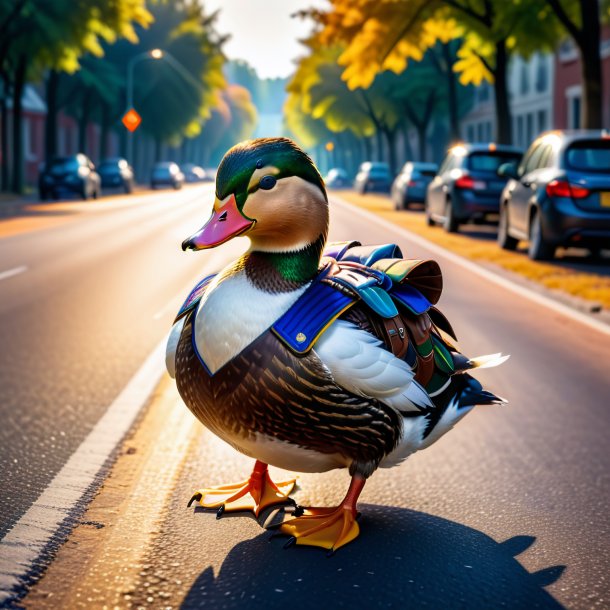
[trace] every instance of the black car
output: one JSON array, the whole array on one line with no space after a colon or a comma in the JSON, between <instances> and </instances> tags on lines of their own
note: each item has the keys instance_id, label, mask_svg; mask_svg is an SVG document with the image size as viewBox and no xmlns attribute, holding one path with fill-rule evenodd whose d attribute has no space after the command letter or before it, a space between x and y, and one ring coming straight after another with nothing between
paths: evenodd
<instances>
[{"instance_id":1,"label":"black car","mask_svg":"<svg viewBox=\"0 0 610 610\"><path fill-rule=\"evenodd\" d=\"M133 170L127 161L122 158L109 158L103 160L98 167L98 172L101 178L101 185L105 188L121 188L127 193L132 193L134 185L134 174Z\"/></svg>"},{"instance_id":2,"label":"black car","mask_svg":"<svg viewBox=\"0 0 610 610\"><path fill-rule=\"evenodd\" d=\"M154 189L160 186L170 186L176 189L182 188L185 179L184 175L177 164L173 162L157 162L153 167L151 174L151 187Z\"/></svg>"},{"instance_id":3,"label":"black car","mask_svg":"<svg viewBox=\"0 0 610 610\"><path fill-rule=\"evenodd\" d=\"M63 193L68 192L77 193L85 200L91 197L95 199L101 194L101 179L99 174L95 171L95 167L89 158L83 154L79 154L72 156L58 157L47 163L41 169L38 182L40 199L45 200L51 197L57 198Z\"/></svg>"},{"instance_id":4,"label":"black car","mask_svg":"<svg viewBox=\"0 0 610 610\"><path fill-rule=\"evenodd\" d=\"M384 192L389 192L392 180L390 169L387 163L379 162L369 162L361 163L354 182L354 187L359 193L364 194L371 191Z\"/></svg>"},{"instance_id":5,"label":"black car","mask_svg":"<svg viewBox=\"0 0 610 610\"><path fill-rule=\"evenodd\" d=\"M393 182L391 189L391 196L396 210L408 209L410 203L423 203L425 200L426 191L429 184L437 173L438 169L437 165L433 163L415 162L407 162Z\"/></svg>"},{"instance_id":6,"label":"black car","mask_svg":"<svg viewBox=\"0 0 610 610\"><path fill-rule=\"evenodd\" d=\"M519 240L529 240L528 255L535 260L553 259L556 248L572 246L588 248L595 252L602 248L610 248L610 133L603 131L582 131L558 131L542 134L531 145L520 164L511 163L500 167L500 173L511 178L502 194L498 240L501 247L510 250L515 249Z\"/></svg>"},{"instance_id":7,"label":"black car","mask_svg":"<svg viewBox=\"0 0 610 610\"><path fill-rule=\"evenodd\" d=\"M439 169L438 173L427 188L425 207L427 224L431 226L440 222L448 232L458 231L459 225L471 221L482 221L497 218L501 193L507 181L507 177L498 175L498 167L508 162L519 162L522 156L522 151L515 147L491 143L487 144L458 144L449 149Z\"/></svg>"}]
</instances>

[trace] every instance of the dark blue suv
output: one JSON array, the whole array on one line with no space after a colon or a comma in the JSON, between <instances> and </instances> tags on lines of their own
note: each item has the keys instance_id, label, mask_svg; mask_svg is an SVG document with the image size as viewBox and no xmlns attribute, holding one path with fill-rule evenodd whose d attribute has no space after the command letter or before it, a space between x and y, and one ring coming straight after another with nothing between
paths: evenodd
<instances>
[{"instance_id":1,"label":"dark blue suv","mask_svg":"<svg viewBox=\"0 0 610 610\"><path fill-rule=\"evenodd\" d=\"M535 260L552 259L558 246L584 247L596 252L603 248L610 248L610 133L603 131L581 131L557 131L544 133L533 142L520 164L508 164L500 168L500 173L511 178L502 194L500 222L498 236L499 245L506 250L515 250L519 240L529 240L528 255Z\"/></svg>"},{"instance_id":2,"label":"dark blue suv","mask_svg":"<svg viewBox=\"0 0 610 610\"><path fill-rule=\"evenodd\" d=\"M426 220L429 227L440 222L448 232L456 232L461 224L473 220L477 221L488 220L491 215L498 218L500 195L508 179L498 175L497 171L500 166L509 162L519 162L523 151L514 147L490 143L488 144L461 144L451 147L442 163L436 176L427 188L425 204Z\"/></svg>"}]
</instances>

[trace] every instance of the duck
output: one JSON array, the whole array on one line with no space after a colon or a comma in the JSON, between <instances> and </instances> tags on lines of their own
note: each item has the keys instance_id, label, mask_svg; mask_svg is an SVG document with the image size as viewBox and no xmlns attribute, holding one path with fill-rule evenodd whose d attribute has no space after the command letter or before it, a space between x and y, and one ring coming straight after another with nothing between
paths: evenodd
<instances>
[{"instance_id":1,"label":"duck","mask_svg":"<svg viewBox=\"0 0 610 610\"><path fill-rule=\"evenodd\" d=\"M450 321L435 307L442 289L442 275L436 262L405 259L397 245L364 246L358 242L327 243L330 205L323 180L311 157L289 138L259 138L237 144L226 152L218 168L212 214L202 228L182 242L183 250L198 251L217 247L240 235L250 238L248 251L216 274L202 279L187 297L169 334L165 363L184 403L204 426L239 452L255 460L247 480L197 490L190 501L218 513L243 511L259 518L270 508L287 507L288 518L281 522L277 534L289 536L286 546L299 545L321 547L331 554L359 536L357 502L368 478L379 468L396 467L415 452L431 446L477 405L503 404L507 401L482 388L469 370L500 365L508 357L497 354L471 359L460 353ZM290 496L297 480L272 481L268 465L293 472L318 473L347 468L351 479L345 497L337 506L298 506Z\"/></svg>"}]
</instances>

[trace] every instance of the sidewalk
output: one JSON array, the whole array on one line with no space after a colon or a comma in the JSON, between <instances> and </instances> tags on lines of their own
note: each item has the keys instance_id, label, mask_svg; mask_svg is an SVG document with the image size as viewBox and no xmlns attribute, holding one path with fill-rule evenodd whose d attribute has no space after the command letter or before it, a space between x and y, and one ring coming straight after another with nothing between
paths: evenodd
<instances>
[{"instance_id":1,"label":"sidewalk","mask_svg":"<svg viewBox=\"0 0 610 610\"><path fill-rule=\"evenodd\" d=\"M495 240L495 234L482 232L472 235L462 233L449 234L440 227L426 227L423 210L396 211L388 196L379 194L360 195L352 191L333 191L335 195L354 205L367 210L395 224L411 231L461 256L474 261L508 277L514 281L534 287L552 297L576 309L589 313L602 314L604 318L610 319L610 257L591 265L586 259L574 261L573 257L568 261L560 259L550 262L538 262L530 260L523 251L511 252L500 249ZM581 269L586 266L587 272Z\"/></svg>"}]
</instances>

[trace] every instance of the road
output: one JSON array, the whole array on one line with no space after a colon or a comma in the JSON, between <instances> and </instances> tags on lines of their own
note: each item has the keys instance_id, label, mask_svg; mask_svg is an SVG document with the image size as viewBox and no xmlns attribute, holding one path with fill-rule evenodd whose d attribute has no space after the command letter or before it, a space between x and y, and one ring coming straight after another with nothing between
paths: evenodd
<instances>
[{"instance_id":1,"label":"road","mask_svg":"<svg viewBox=\"0 0 610 610\"><path fill-rule=\"evenodd\" d=\"M399 243L406 255L440 260L446 283L440 306L454 324L464 353L475 355L503 351L512 357L501 369L479 372L478 377L511 402L507 407L478 408L441 441L398 468L374 474L362 494L361 538L328 559L316 549L293 548L286 551L250 518L215 520L213 515L185 507L194 487L243 479L251 465L201 428L186 457L166 509L154 517L157 524L138 581L125 600L125 607L311 608L315 607L512 608L604 608L609 605L608 514L610 455L608 451L610 379L607 373L610 337L495 284L360 214L336 200L332 202L331 239ZM2 472L2 522L11 523L30 504L167 329L173 313L194 278L235 255L237 246L228 244L211 253L181 254L176 245L203 220L204 188L80 217L54 229L0 240L3 270L25 266L29 270L1 282L3 420L10 424L2 427L3 459L18 461ZM297 501L306 504L339 501L349 480L344 472L301 476Z\"/></svg>"},{"instance_id":2,"label":"road","mask_svg":"<svg viewBox=\"0 0 610 610\"><path fill-rule=\"evenodd\" d=\"M103 199L98 202L49 205L49 228L15 234L0 239L0 346L0 385L2 389L0 443L0 537L24 513L74 451L151 350L164 335L188 288L213 260L189 258L180 250L180 242L203 222L212 200L213 186L200 186L182 191Z\"/></svg>"}]
</instances>

